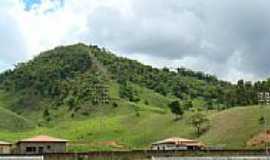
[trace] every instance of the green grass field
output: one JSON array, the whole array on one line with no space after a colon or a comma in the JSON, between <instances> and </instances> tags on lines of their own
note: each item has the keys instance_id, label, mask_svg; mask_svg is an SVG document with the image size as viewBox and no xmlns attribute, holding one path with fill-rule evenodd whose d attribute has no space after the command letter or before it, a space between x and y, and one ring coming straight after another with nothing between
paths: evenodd
<instances>
[{"instance_id":1,"label":"green grass field","mask_svg":"<svg viewBox=\"0 0 270 160\"><path fill-rule=\"evenodd\" d=\"M141 100L139 103L133 103L119 98L118 93L118 85L112 82L110 90L110 95L115 103L117 103L117 107L111 105L97 106L97 108L92 114L75 118L71 118L65 106L59 109L53 111L53 115L57 118L45 125L39 127L37 124L39 120L33 121L33 119L38 119L42 116L41 112L36 111L26 114L19 115L13 112L8 109L9 105L8 97L2 92L0 92L0 140L4 140L12 142L24 138L42 134L64 138L70 140L69 150L76 151L103 150L119 150L148 148L151 143L166 138L176 136L187 138L197 138L195 134L195 130L187 121L191 112L186 112L180 121L173 121L174 117L170 112L167 105L172 99L165 97L146 89L136 86ZM255 106L238 107L222 111L210 111L206 112L210 119L210 127L208 131L198 138L200 140L209 146L232 148L246 148L247 141L257 134L263 131L263 126L259 124L259 119L264 112L270 122L270 108Z\"/></svg>"}]
</instances>

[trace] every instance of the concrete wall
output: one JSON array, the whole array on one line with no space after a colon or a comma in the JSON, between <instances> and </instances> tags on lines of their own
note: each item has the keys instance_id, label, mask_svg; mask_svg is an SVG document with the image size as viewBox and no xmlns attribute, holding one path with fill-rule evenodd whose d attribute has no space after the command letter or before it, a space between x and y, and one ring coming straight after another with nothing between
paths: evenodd
<instances>
[{"instance_id":1,"label":"concrete wall","mask_svg":"<svg viewBox=\"0 0 270 160\"><path fill-rule=\"evenodd\" d=\"M15 155L16 156L8 155L0 155L0 160L44 160L44 157L42 156L26 156L22 155L24 156L20 155L21 156Z\"/></svg>"},{"instance_id":2,"label":"concrete wall","mask_svg":"<svg viewBox=\"0 0 270 160\"><path fill-rule=\"evenodd\" d=\"M152 145L151 149L154 150L186 150L189 149L185 146L177 146L174 144L154 144L156 145Z\"/></svg>"},{"instance_id":3,"label":"concrete wall","mask_svg":"<svg viewBox=\"0 0 270 160\"><path fill-rule=\"evenodd\" d=\"M0 154L10 154L11 152L11 145L0 145Z\"/></svg>"},{"instance_id":4,"label":"concrete wall","mask_svg":"<svg viewBox=\"0 0 270 160\"><path fill-rule=\"evenodd\" d=\"M44 156L44 160L109 160L147 160L152 158L150 157L205 157L218 157L222 156L229 157L236 157L243 156L248 157L253 156L260 156L265 155L265 151L263 150L227 150L213 151L215 150L209 151L205 150L199 151L187 151L189 150L181 151L171 151L167 150L163 151L145 150L139 150L135 151L109 151L97 152L79 153L75 153L49 154L45 154ZM215 160L215 158L211 159L209 160ZM193 160L191 159L193 158L189 159L187 160ZM256 159L251 159L254 160L258 160Z\"/></svg>"},{"instance_id":5,"label":"concrete wall","mask_svg":"<svg viewBox=\"0 0 270 160\"><path fill-rule=\"evenodd\" d=\"M218 156L216 157L153 157L152 160L269 160L269 157L267 156L240 156L236 157L232 156L221 156L223 157Z\"/></svg>"},{"instance_id":6,"label":"concrete wall","mask_svg":"<svg viewBox=\"0 0 270 160\"><path fill-rule=\"evenodd\" d=\"M44 160L109 160L147 160L152 158L150 157L183 157L181 158L188 157L222 157L220 156L227 157L238 157L243 156L248 157L258 157L264 155L265 155L265 150L212 150L190 151L165 151L143 150L135 150L133 151L108 151L80 153L71 153L73 152L65 153L51 153L43 154L44 158ZM9 156L16 157L29 157L29 155L20 155L12 154L10 155L0 155L0 157L11 157ZM188 159L185 160L192 160L192 158ZM209 160L215 160L215 158L211 159ZM234 160L238 160L236 159L231 159ZM30 157L32 156L34 155L30 155ZM255 159L252 160L256 160L256 158ZM202 159L205 160L207 159Z\"/></svg>"},{"instance_id":7,"label":"concrete wall","mask_svg":"<svg viewBox=\"0 0 270 160\"><path fill-rule=\"evenodd\" d=\"M55 142L47 143L38 143L22 142L17 144L17 153L22 154L34 154L51 153L62 153L66 152L66 143L62 142L54 143Z\"/></svg>"}]
</instances>

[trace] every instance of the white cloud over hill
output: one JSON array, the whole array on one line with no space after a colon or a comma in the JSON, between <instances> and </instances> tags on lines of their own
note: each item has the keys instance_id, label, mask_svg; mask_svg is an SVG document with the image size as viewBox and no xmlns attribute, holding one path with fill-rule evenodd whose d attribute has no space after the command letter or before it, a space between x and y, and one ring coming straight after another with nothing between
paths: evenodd
<instances>
[{"instance_id":1,"label":"white cloud over hill","mask_svg":"<svg viewBox=\"0 0 270 160\"><path fill-rule=\"evenodd\" d=\"M243 0L188 0L75 0L43 0L37 4L33 3L26 11L24 1L11 0L0 3L0 70L3 70L22 60L27 60L41 51L57 46L79 42L92 43L100 45L117 52L124 56L137 59L145 63L160 67L165 66L177 67L182 66L214 74L223 79L234 81L241 78L252 80L269 77L270 73L268 60L270 48L268 44L270 37L270 1L266 0L247 1Z\"/></svg>"}]
</instances>

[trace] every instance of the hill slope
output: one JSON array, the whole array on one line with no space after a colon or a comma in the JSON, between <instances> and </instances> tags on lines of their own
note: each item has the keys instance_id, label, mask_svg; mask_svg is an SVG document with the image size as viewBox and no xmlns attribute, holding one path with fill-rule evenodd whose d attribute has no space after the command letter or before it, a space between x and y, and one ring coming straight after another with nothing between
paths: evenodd
<instances>
[{"instance_id":1,"label":"hill slope","mask_svg":"<svg viewBox=\"0 0 270 160\"><path fill-rule=\"evenodd\" d=\"M245 147L248 140L263 130L258 121L263 111L258 107L235 108L219 111L243 101L247 104L253 104L255 96L251 89L245 86L236 86L218 79L213 76L181 68L176 72L165 69L157 69L126 58L117 57L109 52L96 46L88 46L81 44L68 46L61 47L42 53L29 62L18 64L14 70L10 70L0 74L0 116L5 118L0 120L0 139L12 141L38 134L47 134L72 140L71 150L110 149L124 149L148 147L150 143L167 137L176 136L191 138L197 138L193 127L187 122L193 110L202 110L210 119L211 126L208 131L198 138L207 144L231 148ZM167 105L177 99L185 109L185 113L181 120L174 122L174 118ZM234 93L248 93L244 98L250 98L248 102L244 99L238 100ZM14 133L19 129L20 133Z\"/></svg>"},{"instance_id":2,"label":"hill slope","mask_svg":"<svg viewBox=\"0 0 270 160\"><path fill-rule=\"evenodd\" d=\"M18 64L14 70L7 71L0 75L0 89L9 95L10 99L9 105L4 106L8 109L38 122L41 122L37 125L43 125L43 121L50 121L64 115L70 114L72 117L77 116L87 116L95 111L99 106L114 105L114 100L120 99L137 103L148 103L148 99L140 99L142 93L133 86L139 86L136 88L146 88L155 92L155 95L160 94L164 96L167 102L171 99L177 99L187 103L202 107L212 108L216 106L224 106L228 105L224 101L225 91L233 87L231 84L218 80L213 76L180 68L177 72L173 72L166 69L157 69L142 64L136 61L114 56L109 52L96 46L87 46L83 44L78 44L64 47L58 47L52 50L42 53L29 62ZM109 95L109 91L112 83L120 89ZM167 104L162 103L165 108Z\"/></svg>"},{"instance_id":3,"label":"hill slope","mask_svg":"<svg viewBox=\"0 0 270 160\"><path fill-rule=\"evenodd\" d=\"M126 104L123 102L115 109L101 111L97 113L93 117L81 120L68 121L68 120L59 122L52 127L40 127L18 133L10 131L0 131L0 139L11 141L13 141L39 134L47 134L72 140L69 150L83 151L94 150L110 150L144 148L148 148L151 143L161 139L176 136L188 138L196 138L194 128L187 123L186 122L189 116L188 112L181 121L174 122L170 113L170 112L147 109L142 109L138 117L134 111L133 104ZM264 147L262 146L248 146L247 143L254 137L263 131L263 127L259 124L258 119L260 116L261 108L254 106L249 107L229 109L229 110L217 113L215 112L207 114L211 117L211 126L208 132L207 132L198 139L212 147L235 148L251 148ZM268 116L269 115L270 109L267 109ZM270 115L266 118L270 121Z\"/></svg>"}]
</instances>

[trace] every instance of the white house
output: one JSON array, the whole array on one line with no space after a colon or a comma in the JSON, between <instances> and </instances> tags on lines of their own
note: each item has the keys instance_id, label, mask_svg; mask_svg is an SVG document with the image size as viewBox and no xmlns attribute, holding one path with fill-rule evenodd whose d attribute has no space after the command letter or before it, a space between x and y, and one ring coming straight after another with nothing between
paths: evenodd
<instances>
[{"instance_id":1,"label":"white house","mask_svg":"<svg viewBox=\"0 0 270 160\"><path fill-rule=\"evenodd\" d=\"M155 142L156 143L152 143L151 148L153 150L199 150L205 147L206 146L202 143L196 140L184 139L186 138L171 137L173 138L170 138Z\"/></svg>"}]
</instances>

